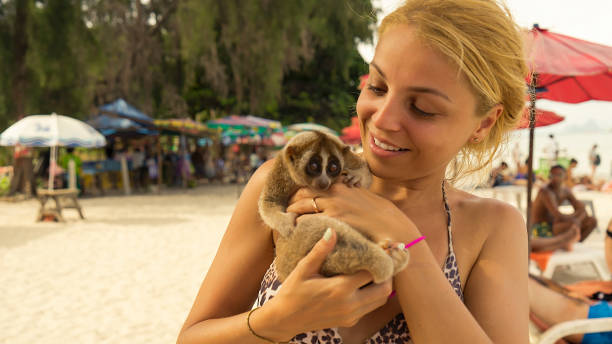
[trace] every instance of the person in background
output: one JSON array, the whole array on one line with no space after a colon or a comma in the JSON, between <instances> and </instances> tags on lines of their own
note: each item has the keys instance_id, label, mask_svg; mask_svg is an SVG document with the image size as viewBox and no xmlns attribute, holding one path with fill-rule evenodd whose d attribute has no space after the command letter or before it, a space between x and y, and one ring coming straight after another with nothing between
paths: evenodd
<instances>
[{"instance_id":1,"label":"person in background","mask_svg":"<svg viewBox=\"0 0 612 344\"><path fill-rule=\"evenodd\" d=\"M575 178L574 174L574 170L579 162L574 158L572 158L568 167L567 168L566 174L565 185L567 188L572 189L578 182L578 178Z\"/></svg>"},{"instance_id":2,"label":"person in background","mask_svg":"<svg viewBox=\"0 0 612 344\"><path fill-rule=\"evenodd\" d=\"M592 168L591 177L590 177L592 181L595 180L595 173L597 168L601 163L601 158L597 150L598 146L597 144L594 144L591 149L589 153L589 160Z\"/></svg>"},{"instance_id":3,"label":"person in background","mask_svg":"<svg viewBox=\"0 0 612 344\"><path fill-rule=\"evenodd\" d=\"M146 178L145 174L147 168L145 164L145 160L146 156L141 147L136 147L133 152L131 156L132 165L132 169L131 173L134 184L134 189L143 191L146 190Z\"/></svg>"},{"instance_id":4,"label":"person in background","mask_svg":"<svg viewBox=\"0 0 612 344\"><path fill-rule=\"evenodd\" d=\"M587 215L585 207L583 203L577 200L570 190L562 185L565 179L565 169L560 165L556 165L551 168L549 177L550 181L546 186L540 189L532 206L530 230L534 238L546 238L543 240L538 240L532 241L532 246L534 251L548 251L554 249L551 245L564 243L561 248L570 249L574 241L583 241L597 225L597 221L594 217ZM565 201L569 201L575 211L571 214L565 214L560 212L559 208Z\"/></svg>"},{"instance_id":5,"label":"person in background","mask_svg":"<svg viewBox=\"0 0 612 344\"><path fill-rule=\"evenodd\" d=\"M490 177L490 183L492 187L502 186L507 185L513 185L513 178L509 171L508 164L502 161L499 166L492 170Z\"/></svg>"},{"instance_id":6,"label":"person in background","mask_svg":"<svg viewBox=\"0 0 612 344\"><path fill-rule=\"evenodd\" d=\"M608 318L612 319L612 281L583 281L567 286L562 286L553 281L530 275L529 284L529 299L531 318L537 326L543 329L562 322L580 319ZM572 343L592 344L599 343L612 343L612 332L602 332L604 333L578 334L563 338ZM605 257L612 275L612 218L608 224L605 239Z\"/></svg>"},{"instance_id":7,"label":"person in background","mask_svg":"<svg viewBox=\"0 0 612 344\"><path fill-rule=\"evenodd\" d=\"M559 144L555 138L554 134L549 134L549 139L546 145L544 146L543 151L543 157L547 159L549 163L549 166L555 165L557 161L559 152Z\"/></svg>"},{"instance_id":8,"label":"person in background","mask_svg":"<svg viewBox=\"0 0 612 344\"><path fill-rule=\"evenodd\" d=\"M250 175L252 175L255 171L263 162L262 162L260 157L256 148L253 148L253 149L250 155L249 155Z\"/></svg>"},{"instance_id":9,"label":"person in background","mask_svg":"<svg viewBox=\"0 0 612 344\"><path fill-rule=\"evenodd\" d=\"M197 145L195 149L191 155L191 161L194 167L194 171L195 171L194 175L196 179L204 178L205 176L205 159L202 147L198 145Z\"/></svg>"},{"instance_id":10,"label":"person in background","mask_svg":"<svg viewBox=\"0 0 612 344\"><path fill-rule=\"evenodd\" d=\"M527 183L528 167L528 159L523 162L522 164L519 160L517 163L516 172L514 183L516 185L526 185ZM535 175L534 178L535 180Z\"/></svg>"},{"instance_id":11,"label":"person in background","mask_svg":"<svg viewBox=\"0 0 612 344\"><path fill-rule=\"evenodd\" d=\"M60 159L59 164L65 172L65 180L64 185L69 186L69 162L74 160L75 166L76 184L78 189L79 189L83 192L82 182L81 178L82 168L82 162L80 157L75 153L75 148L71 147L66 148L66 153L62 155Z\"/></svg>"}]
</instances>

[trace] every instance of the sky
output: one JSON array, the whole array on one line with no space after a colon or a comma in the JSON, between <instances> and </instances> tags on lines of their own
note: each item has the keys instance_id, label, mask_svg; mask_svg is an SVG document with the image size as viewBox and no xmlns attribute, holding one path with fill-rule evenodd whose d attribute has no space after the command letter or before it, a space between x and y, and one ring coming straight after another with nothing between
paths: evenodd
<instances>
[{"instance_id":1,"label":"sky","mask_svg":"<svg viewBox=\"0 0 612 344\"><path fill-rule=\"evenodd\" d=\"M612 0L505 0L517 23L524 27L532 27L533 23L538 23L540 27L562 34L601 44L612 46L612 21L610 17L612 13ZM547 132L563 134L561 133L580 131L589 131L608 132L612 131L612 102L590 101L578 104L568 104L538 99L537 106L543 109L554 111L565 118L564 122L546 127ZM382 10L379 21L388 13L399 6L403 1L399 0L372 0L373 5ZM370 45L360 45L359 50L365 61L369 62L373 55L374 48ZM596 127L591 124L597 123Z\"/></svg>"}]
</instances>

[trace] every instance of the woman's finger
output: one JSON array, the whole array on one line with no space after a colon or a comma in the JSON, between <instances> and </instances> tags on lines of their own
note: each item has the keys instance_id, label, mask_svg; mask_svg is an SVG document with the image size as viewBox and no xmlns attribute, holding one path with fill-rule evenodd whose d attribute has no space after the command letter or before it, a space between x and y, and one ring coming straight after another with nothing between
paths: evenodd
<instances>
[{"instance_id":1,"label":"woman's finger","mask_svg":"<svg viewBox=\"0 0 612 344\"><path fill-rule=\"evenodd\" d=\"M297 201L303 199L311 198L317 195L310 189L305 187L303 187L297 190L292 196L289 202L290 204Z\"/></svg>"},{"instance_id":2,"label":"woman's finger","mask_svg":"<svg viewBox=\"0 0 612 344\"><path fill-rule=\"evenodd\" d=\"M304 198L297 200L289 205L286 211L296 213L300 215L305 214L318 213L323 211L323 208L321 204L321 197L315 196L310 198Z\"/></svg>"}]
</instances>

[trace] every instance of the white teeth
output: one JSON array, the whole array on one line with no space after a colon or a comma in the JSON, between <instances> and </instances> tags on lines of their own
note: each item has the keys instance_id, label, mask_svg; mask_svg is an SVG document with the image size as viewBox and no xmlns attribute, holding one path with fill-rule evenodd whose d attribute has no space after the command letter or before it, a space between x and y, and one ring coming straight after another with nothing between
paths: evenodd
<instances>
[{"instance_id":1,"label":"white teeth","mask_svg":"<svg viewBox=\"0 0 612 344\"><path fill-rule=\"evenodd\" d=\"M398 151L402 150L402 148L390 145L387 144L382 142L374 137L374 142L377 147L378 145L378 147L388 151Z\"/></svg>"}]
</instances>

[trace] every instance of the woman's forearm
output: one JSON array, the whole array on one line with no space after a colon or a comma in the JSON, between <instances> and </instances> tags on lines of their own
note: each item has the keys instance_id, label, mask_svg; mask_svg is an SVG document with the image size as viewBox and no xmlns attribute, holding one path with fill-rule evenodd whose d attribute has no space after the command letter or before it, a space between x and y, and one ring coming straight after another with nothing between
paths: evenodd
<instances>
[{"instance_id":1,"label":"woman's forearm","mask_svg":"<svg viewBox=\"0 0 612 344\"><path fill-rule=\"evenodd\" d=\"M239 314L225 318L211 319L205 320L184 329L178 337L177 344L205 344L209 343L220 344L240 343L249 344L260 344L269 342L255 336L249 329L247 322L247 317L249 312ZM263 307L254 311L251 315L249 322L252 330L259 335L270 340L278 341L285 340L293 336L281 331L285 327L276 321L280 318L272 313L269 309Z\"/></svg>"}]
</instances>

